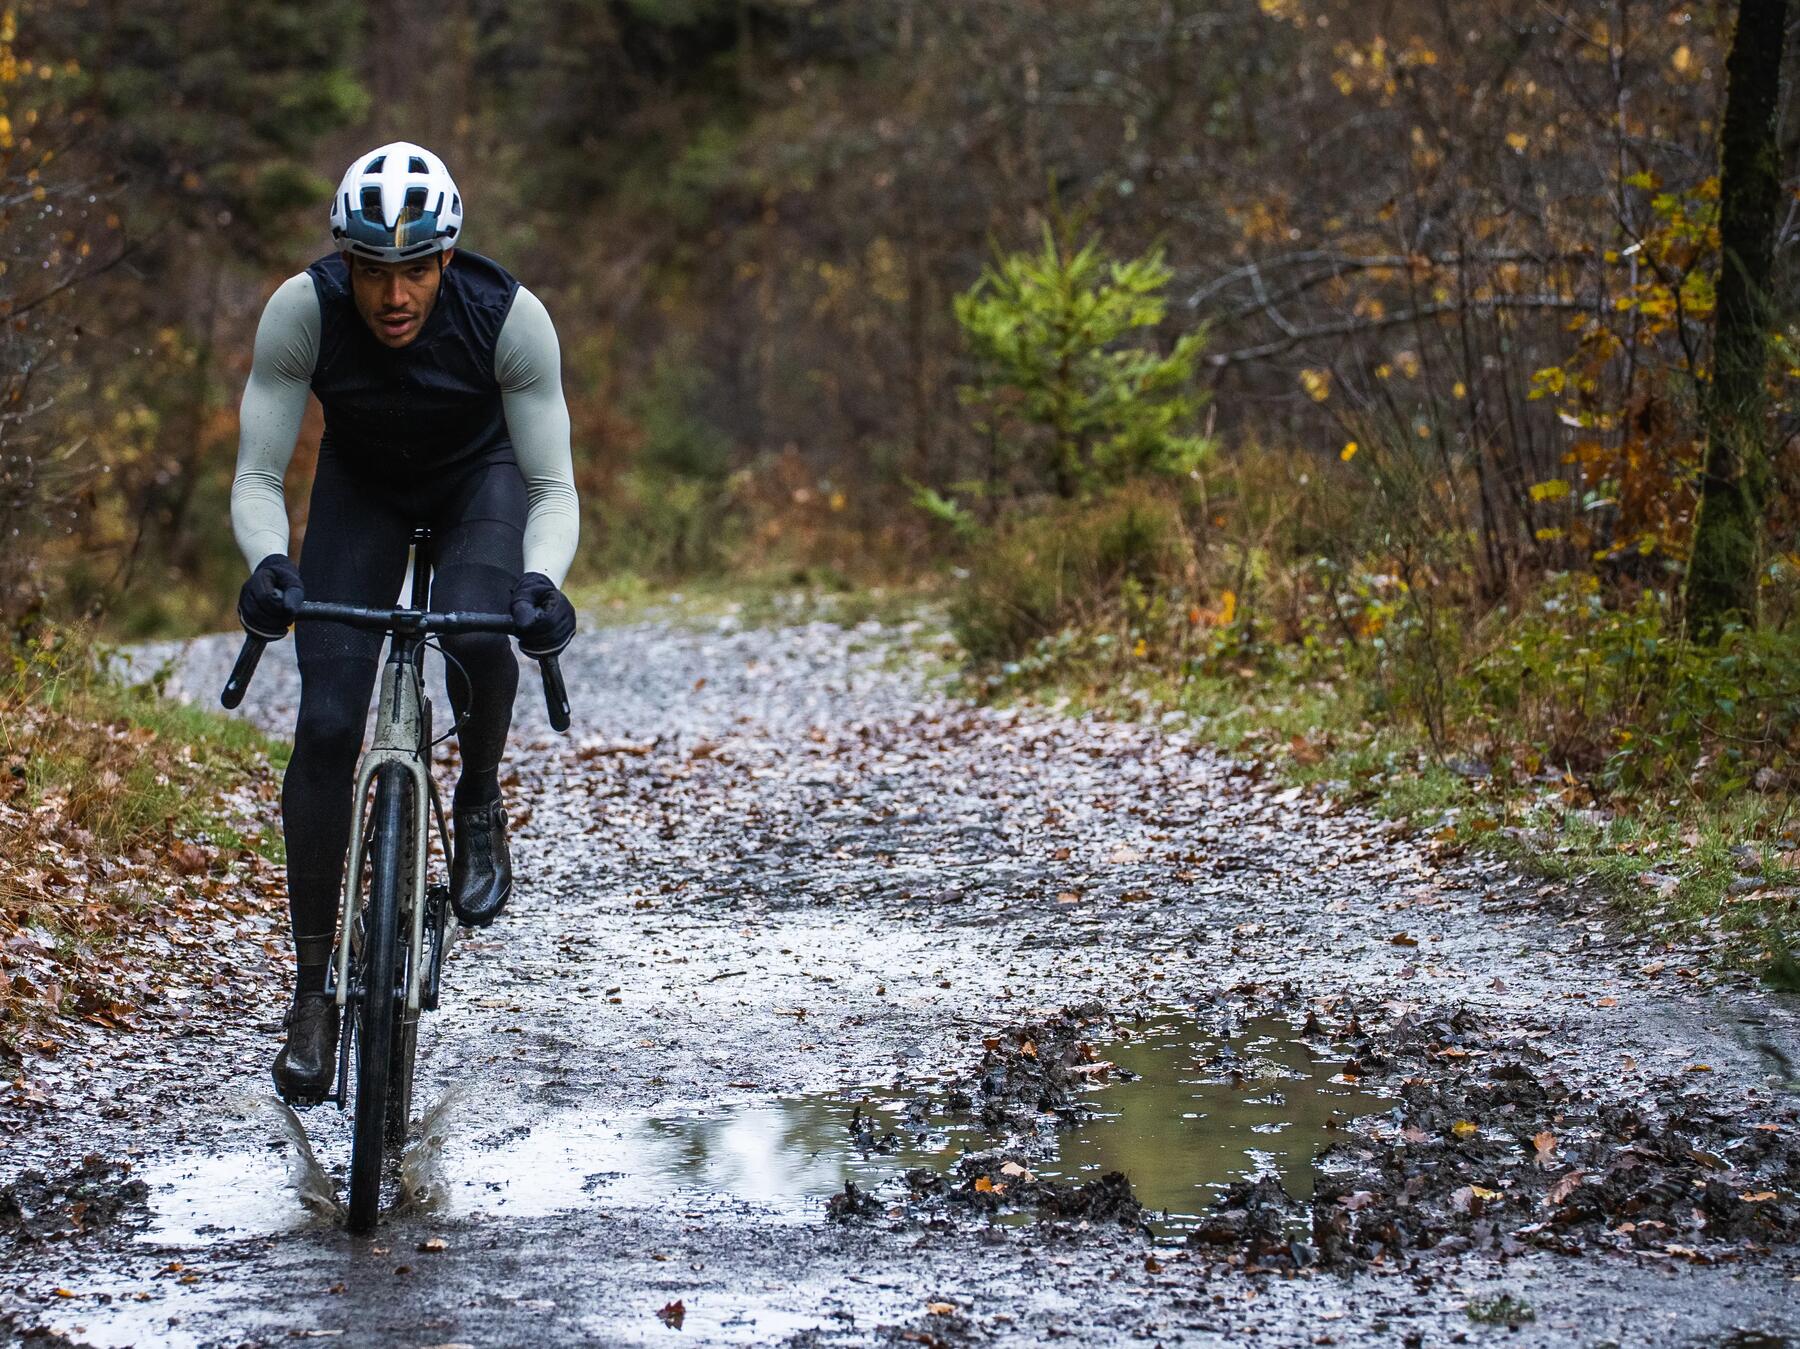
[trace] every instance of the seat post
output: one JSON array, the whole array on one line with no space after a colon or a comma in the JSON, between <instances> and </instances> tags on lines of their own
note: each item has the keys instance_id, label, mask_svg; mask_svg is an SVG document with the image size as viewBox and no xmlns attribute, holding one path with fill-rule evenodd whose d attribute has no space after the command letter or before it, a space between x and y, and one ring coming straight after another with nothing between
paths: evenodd
<instances>
[{"instance_id":1,"label":"seat post","mask_svg":"<svg viewBox=\"0 0 1800 1349\"><path fill-rule=\"evenodd\" d=\"M413 553L413 564L410 599L410 607L419 610L429 609L431 578L430 546L431 532L429 526L414 526L411 538Z\"/></svg>"}]
</instances>

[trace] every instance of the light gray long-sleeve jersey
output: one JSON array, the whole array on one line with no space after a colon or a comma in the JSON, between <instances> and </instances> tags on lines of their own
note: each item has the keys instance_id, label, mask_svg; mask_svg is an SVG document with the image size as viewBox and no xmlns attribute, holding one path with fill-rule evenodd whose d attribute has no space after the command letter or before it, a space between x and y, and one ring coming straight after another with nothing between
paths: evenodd
<instances>
[{"instance_id":1,"label":"light gray long-sleeve jersey","mask_svg":"<svg viewBox=\"0 0 1800 1349\"><path fill-rule=\"evenodd\" d=\"M302 272L282 284L268 301L256 332L252 367L240 408L240 445L231 496L231 517L236 542L251 569L270 554L288 552L289 532L283 482L296 445L320 345L320 307L312 276ZM508 431L527 490L528 508L523 547L525 571L542 573L560 586L573 559L579 535L579 505L574 487L569 416L562 391L559 340L547 310L537 296L520 286L499 333L494 365Z\"/></svg>"}]
</instances>

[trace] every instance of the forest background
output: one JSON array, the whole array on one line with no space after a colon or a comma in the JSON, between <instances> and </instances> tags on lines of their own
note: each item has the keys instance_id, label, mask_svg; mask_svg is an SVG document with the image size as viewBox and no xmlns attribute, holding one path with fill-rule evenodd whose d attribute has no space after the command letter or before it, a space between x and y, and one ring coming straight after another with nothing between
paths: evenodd
<instances>
[{"instance_id":1,"label":"forest background","mask_svg":"<svg viewBox=\"0 0 1800 1349\"><path fill-rule=\"evenodd\" d=\"M1611 880L1648 921L1714 928L1779 956L1800 880L1800 435L1794 273L1800 226L1800 107L1790 6L1629 0L321 0L15 0L0 19L0 600L13 649L15 708L67 669L70 625L125 638L226 626L242 571L227 525L236 413L260 305L276 283L325 251L324 201L355 151L404 136L443 153L469 200L470 241L544 296L561 330L588 533L577 581L609 587L769 576L852 592L925 580L943 598L973 692L1182 713L1213 740L1435 831L1444 849L1489 845ZM300 539L317 409L288 485ZM1694 565L1701 497L1720 526Z\"/></svg>"}]
</instances>

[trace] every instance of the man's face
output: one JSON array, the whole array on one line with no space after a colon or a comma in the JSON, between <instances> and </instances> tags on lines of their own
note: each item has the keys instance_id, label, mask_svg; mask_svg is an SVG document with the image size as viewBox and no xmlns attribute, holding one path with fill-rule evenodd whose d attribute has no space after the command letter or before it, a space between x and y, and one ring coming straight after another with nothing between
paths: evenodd
<instances>
[{"instance_id":1,"label":"man's face","mask_svg":"<svg viewBox=\"0 0 1800 1349\"><path fill-rule=\"evenodd\" d=\"M454 250L400 263L385 263L347 255L356 310L380 342L391 348L404 348L416 338L437 299L441 283L442 265L448 265L454 254Z\"/></svg>"}]
</instances>

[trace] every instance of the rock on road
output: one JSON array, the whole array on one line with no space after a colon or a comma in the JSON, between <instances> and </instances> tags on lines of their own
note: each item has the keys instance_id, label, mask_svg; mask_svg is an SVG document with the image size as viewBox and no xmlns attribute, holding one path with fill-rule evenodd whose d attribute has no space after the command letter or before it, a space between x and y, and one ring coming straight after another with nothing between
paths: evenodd
<instances>
[{"instance_id":1,"label":"rock on road","mask_svg":"<svg viewBox=\"0 0 1800 1349\"><path fill-rule=\"evenodd\" d=\"M563 658L576 725L566 738L548 732L533 666L523 668L507 785L520 886L502 923L461 942L447 970L444 1008L423 1022L417 1101L442 1102L432 1204L397 1212L367 1241L302 1210L287 1180L284 1135L263 1102L284 993L271 982L261 1023L154 1022L138 1034L175 1045L153 1078L128 1083L99 1061L86 1089L36 1116L26 1152L0 1167L71 1168L86 1153L128 1159L150 1188L147 1222L9 1250L0 1296L0 1331L34 1328L91 1344L239 1345L318 1337L337 1344L1204 1344L1772 1344L1800 1332L1791 1246L1709 1263L1649 1254L1482 1247L1341 1273L1253 1273L1113 1227L979 1222L831 1224L818 1189L796 1192L818 1142L731 1135L772 1101L951 1080L974 1071L985 1038L1067 1004L1095 1001L1118 1014L1209 1006L1246 987L1400 1007L1460 1006L1554 1046L1549 1055L1597 1091L1647 1095L1632 1074L1692 1075L1710 1098L1793 1118L1780 1056L1800 1053L1796 1010L1755 991L1663 969L1600 913L1495 866L1436 866L1423 846L1150 726L972 706L935 690L913 648L921 633L820 624L740 629L729 621L700 627L652 621L585 631ZM174 662L170 693L211 703L236 648L222 636L139 655ZM285 734L297 691L289 644L270 649L243 712ZM303 1117L325 1169L344 1167L348 1131L325 1107ZM1513 1330L1472 1319L1470 1304L1502 1291L1528 1300L1533 1313Z\"/></svg>"}]
</instances>

